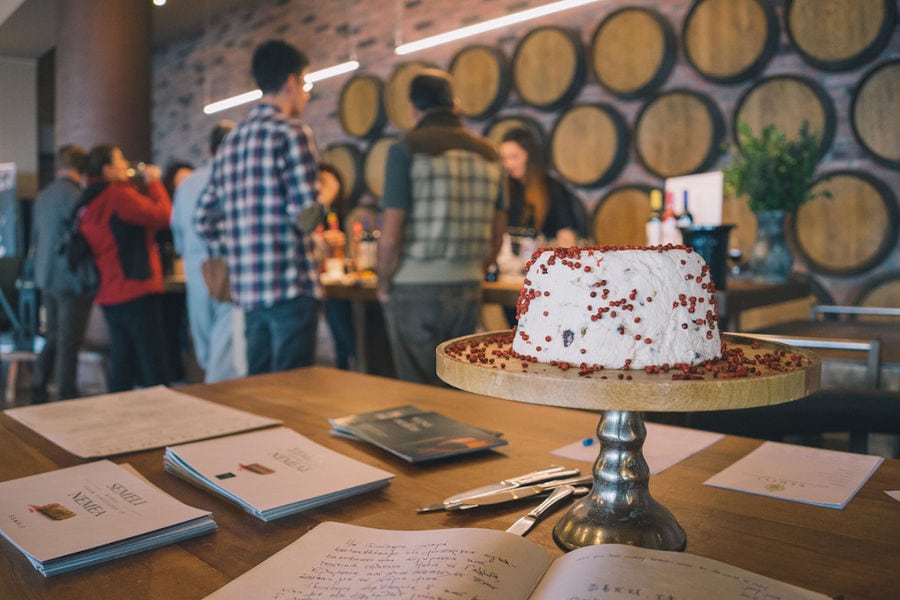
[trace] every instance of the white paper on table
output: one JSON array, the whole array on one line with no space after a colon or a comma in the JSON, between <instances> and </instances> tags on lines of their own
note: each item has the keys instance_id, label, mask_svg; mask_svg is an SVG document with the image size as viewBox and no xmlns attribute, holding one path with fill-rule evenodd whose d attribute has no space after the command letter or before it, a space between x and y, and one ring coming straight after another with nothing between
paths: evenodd
<instances>
[{"instance_id":1,"label":"white paper on table","mask_svg":"<svg viewBox=\"0 0 900 600\"><path fill-rule=\"evenodd\" d=\"M188 395L163 386L156 386L132 391L9 409L5 413L50 441L81 458L94 458L156 448L269 426L281 422Z\"/></svg>"},{"instance_id":2,"label":"white paper on table","mask_svg":"<svg viewBox=\"0 0 900 600\"><path fill-rule=\"evenodd\" d=\"M642 451L652 474L659 473L724 438L723 434L653 423L646 423L647 436ZM592 442L587 446L582 440L552 451L552 454L566 458L588 462L594 462L598 456L599 444L596 437L585 437Z\"/></svg>"},{"instance_id":3,"label":"white paper on table","mask_svg":"<svg viewBox=\"0 0 900 600\"><path fill-rule=\"evenodd\" d=\"M894 499L898 501L900 501L900 490L896 490L898 491L885 491L885 493Z\"/></svg>"},{"instance_id":4,"label":"white paper on table","mask_svg":"<svg viewBox=\"0 0 900 600\"><path fill-rule=\"evenodd\" d=\"M843 508L864 484L884 459L881 457L799 446L774 442L765 442L749 454L706 481L707 485L833 508Z\"/></svg>"}]
</instances>

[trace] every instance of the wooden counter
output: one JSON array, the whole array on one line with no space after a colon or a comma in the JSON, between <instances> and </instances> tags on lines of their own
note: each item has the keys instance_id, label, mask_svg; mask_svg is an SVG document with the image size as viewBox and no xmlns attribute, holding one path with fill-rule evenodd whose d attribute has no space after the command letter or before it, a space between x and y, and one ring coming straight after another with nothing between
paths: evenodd
<instances>
[{"instance_id":1,"label":"wooden counter","mask_svg":"<svg viewBox=\"0 0 900 600\"><path fill-rule=\"evenodd\" d=\"M452 527L483 527L503 530L534 505L528 502L476 509L462 513L416 514L415 508L471 487L555 463L570 464L588 471L592 465L554 458L549 451L592 433L599 417L592 412L520 403L323 368L312 368L209 385L192 385L181 389L196 396L283 420L286 425L328 447L396 474L396 480L387 488L265 524L228 503L163 472L162 449L114 457L115 462L129 462L155 484L186 503L212 511L219 526L217 533L45 580L6 540L0 540L0 598L67 600L201 599L298 538L319 522L330 520L388 529L432 529ZM755 448L760 442L736 437L727 438L651 479L650 493L674 513L687 533L687 551L834 596L842 593L846 600L883 599L900 594L900 504L883 491L900 489L900 460L886 460L843 511L703 486L703 481ZM327 418L402 404L415 404L479 426L503 431L510 444L497 451L416 467L368 445L330 436ZM0 480L7 480L82 462L6 416L0 414ZM550 534L560 511L539 523L527 537L560 556Z\"/></svg>"}]
</instances>

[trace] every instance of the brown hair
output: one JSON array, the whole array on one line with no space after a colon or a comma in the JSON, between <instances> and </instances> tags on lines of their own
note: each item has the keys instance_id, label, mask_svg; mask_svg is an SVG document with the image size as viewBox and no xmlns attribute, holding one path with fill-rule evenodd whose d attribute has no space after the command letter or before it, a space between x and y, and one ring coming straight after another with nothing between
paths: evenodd
<instances>
[{"instance_id":1,"label":"brown hair","mask_svg":"<svg viewBox=\"0 0 900 600\"><path fill-rule=\"evenodd\" d=\"M542 149L533 135L525 128L516 127L505 132L500 143L513 142L525 151L527 156L525 176L523 182L525 208L530 207L533 218L533 225L536 231L541 232L549 210L549 195L546 181L547 171ZM508 183L512 185L511 177Z\"/></svg>"}]
</instances>

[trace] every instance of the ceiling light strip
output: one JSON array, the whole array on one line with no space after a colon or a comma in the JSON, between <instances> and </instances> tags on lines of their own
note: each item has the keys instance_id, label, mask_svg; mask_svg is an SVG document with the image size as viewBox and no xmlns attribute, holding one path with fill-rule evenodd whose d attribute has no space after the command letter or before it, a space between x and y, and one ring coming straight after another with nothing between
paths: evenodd
<instances>
[{"instance_id":1,"label":"ceiling light strip","mask_svg":"<svg viewBox=\"0 0 900 600\"><path fill-rule=\"evenodd\" d=\"M597 2L598 0L562 0L525 10L432 36L417 41L399 45L395 49L395 54L404 55L472 36L503 27L520 23L566 10Z\"/></svg>"},{"instance_id":2,"label":"ceiling light strip","mask_svg":"<svg viewBox=\"0 0 900 600\"><path fill-rule=\"evenodd\" d=\"M322 69L310 72L304 78L305 84L304 88L309 91L314 83L329 78L357 70L360 66L358 61L352 60ZM208 115L257 100L263 96L262 92L258 89L250 91L208 104L203 108L203 112Z\"/></svg>"}]
</instances>

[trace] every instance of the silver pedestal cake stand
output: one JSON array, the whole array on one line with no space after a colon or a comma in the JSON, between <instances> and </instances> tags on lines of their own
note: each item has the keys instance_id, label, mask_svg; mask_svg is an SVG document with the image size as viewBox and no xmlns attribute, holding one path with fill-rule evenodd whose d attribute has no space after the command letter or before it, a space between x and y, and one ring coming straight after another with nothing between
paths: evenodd
<instances>
[{"instance_id":1,"label":"silver pedestal cake stand","mask_svg":"<svg viewBox=\"0 0 900 600\"><path fill-rule=\"evenodd\" d=\"M649 489L650 472L642 451L646 435L644 411L677 412L735 409L777 404L801 398L818 390L822 363L815 354L781 344L725 333L721 337L730 350L741 349L754 369L745 378L706 372L701 379L673 380L672 372L648 373L643 370L626 371L607 369L580 374L578 366L564 369L559 366L529 362L510 356L511 330L462 337L442 343L437 350L437 373L445 382L465 391L522 402L603 411L598 424L599 454L593 468L594 484L590 493L575 503L554 527L554 540L566 550L599 543L618 543L665 550L683 550L688 538L672 513L651 497Z\"/></svg>"}]
</instances>

